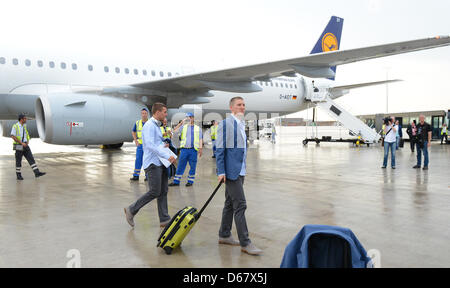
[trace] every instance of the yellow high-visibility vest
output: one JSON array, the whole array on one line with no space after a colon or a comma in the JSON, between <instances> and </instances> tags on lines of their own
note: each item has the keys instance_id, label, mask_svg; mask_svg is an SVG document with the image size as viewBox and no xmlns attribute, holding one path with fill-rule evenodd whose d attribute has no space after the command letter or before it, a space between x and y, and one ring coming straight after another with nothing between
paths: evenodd
<instances>
[{"instance_id":1,"label":"yellow high-visibility vest","mask_svg":"<svg viewBox=\"0 0 450 288\"><path fill-rule=\"evenodd\" d=\"M143 124L142 119L137 121L136 122L136 132L139 145L140 144L142 144L142 132Z\"/></svg>"},{"instance_id":2,"label":"yellow high-visibility vest","mask_svg":"<svg viewBox=\"0 0 450 288\"><path fill-rule=\"evenodd\" d=\"M194 126L194 149L198 151L200 146L200 130L199 126L195 125ZM181 135L181 140L180 147L183 148L186 146L186 142L188 130L188 127L190 127L190 125L184 125Z\"/></svg>"},{"instance_id":3,"label":"yellow high-visibility vest","mask_svg":"<svg viewBox=\"0 0 450 288\"><path fill-rule=\"evenodd\" d=\"M13 127L15 128L17 137L16 135L15 137L20 141L22 141L22 136L18 134L20 134L20 126L19 128L20 123L18 121ZM25 124L24 126L23 124L23 128L25 132L27 140L27 143L29 143L30 139L30 137ZM14 141L14 144L19 144L19 142Z\"/></svg>"},{"instance_id":4,"label":"yellow high-visibility vest","mask_svg":"<svg viewBox=\"0 0 450 288\"><path fill-rule=\"evenodd\" d=\"M171 131L170 127L165 127L161 126L160 129L161 129L161 133L163 134L163 139L169 139L171 138L169 134L169 133L167 134L169 135L165 136L164 135L166 132L170 132Z\"/></svg>"},{"instance_id":5,"label":"yellow high-visibility vest","mask_svg":"<svg viewBox=\"0 0 450 288\"><path fill-rule=\"evenodd\" d=\"M441 134L442 135L447 134L447 127L442 127Z\"/></svg>"},{"instance_id":6,"label":"yellow high-visibility vest","mask_svg":"<svg viewBox=\"0 0 450 288\"><path fill-rule=\"evenodd\" d=\"M212 126L211 127L211 139L214 140L216 139L217 135L217 130L218 126L214 125Z\"/></svg>"}]
</instances>

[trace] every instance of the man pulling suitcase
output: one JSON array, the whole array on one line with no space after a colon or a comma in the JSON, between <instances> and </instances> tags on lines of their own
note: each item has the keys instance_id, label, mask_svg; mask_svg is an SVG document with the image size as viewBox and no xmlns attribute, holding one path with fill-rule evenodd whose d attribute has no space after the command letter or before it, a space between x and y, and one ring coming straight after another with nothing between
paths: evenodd
<instances>
[{"instance_id":1,"label":"man pulling suitcase","mask_svg":"<svg viewBox=\"0 0 450 288\"><path fill-rule=\"evenodd\" d=\"M175 163L175 157L171 156L167 150L162 148L170 145L164 143L160 127L162 122L167 117L167 109L165 105L161 103L155 103L152 107L152 114L153 116L143 128L142 134L143 148L144 152L143 159L146 174L149 179L149 191L141 197L134 203L128 207L124 208L126 219L130 226L134 227L134 217L140 209L151 201L157 199L159 219L160 219L160 227L164 227L169 223L170 219L168 212L167 196L168 188L168 181L167 170L159 158L167 159L171 163Z\"/></svg>"}]
</instances>

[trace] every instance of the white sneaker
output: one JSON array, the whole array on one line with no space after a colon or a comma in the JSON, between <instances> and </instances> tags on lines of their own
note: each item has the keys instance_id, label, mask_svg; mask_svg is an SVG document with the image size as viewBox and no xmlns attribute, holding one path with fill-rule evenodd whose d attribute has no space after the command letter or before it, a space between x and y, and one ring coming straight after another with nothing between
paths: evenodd
<instances>
[{"instance_id":1,"label":"white sneaker","mask_svg":"<svg viewBox=\"0 0 450 288\"><path fill-rule=\"evenodd\" d=\"M241 251L251 255L261 255L263 251L255 246L253 243L250 243L250 244L244 247L241 247Z\"/></svg>"},{"instance_id":2,"label":"white sneaker","mask_svg":"<svg viewBox=\"0 0 450 288\"><path fill-rule=\"evenodd\" d=\"M240 246L240 242L235 240L231 235L230 237L224 238L219 237L219 244L222 244L236 246Z\"/></svg>"}]
</instances>

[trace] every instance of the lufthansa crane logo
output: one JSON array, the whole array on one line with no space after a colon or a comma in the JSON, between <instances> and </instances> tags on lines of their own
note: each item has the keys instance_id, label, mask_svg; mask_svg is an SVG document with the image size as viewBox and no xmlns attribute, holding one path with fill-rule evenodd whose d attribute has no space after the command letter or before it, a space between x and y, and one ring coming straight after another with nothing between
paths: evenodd
<instances>
[{"instance_id":1,"label":"lufthansa crane logo","mask_svg":"<svg viewBox=\"0 0 450 288\"><path fill-rule=\"evenodd\" d=\"M338 43L337 39L335 35L331 33L326 33L322 39L322 51L325 52L334 51L338 50Z\"/></svg>"}]
</instances>

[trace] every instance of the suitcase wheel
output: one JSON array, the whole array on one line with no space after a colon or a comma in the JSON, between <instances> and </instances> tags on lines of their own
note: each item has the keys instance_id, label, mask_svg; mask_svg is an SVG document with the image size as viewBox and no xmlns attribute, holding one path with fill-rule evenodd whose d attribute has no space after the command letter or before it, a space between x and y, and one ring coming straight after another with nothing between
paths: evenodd
<instances>
[{"instance_id":1,"label":"suitcase wheel","mask_svg":"<svg viewBox=\"0 0 450 288\"><path fill-rule=\"evenodd\" d=\"M163 248L167 255L170 255L171 254L173 249L170 247L167 246Z\"/></svg>"}]
</instances>

